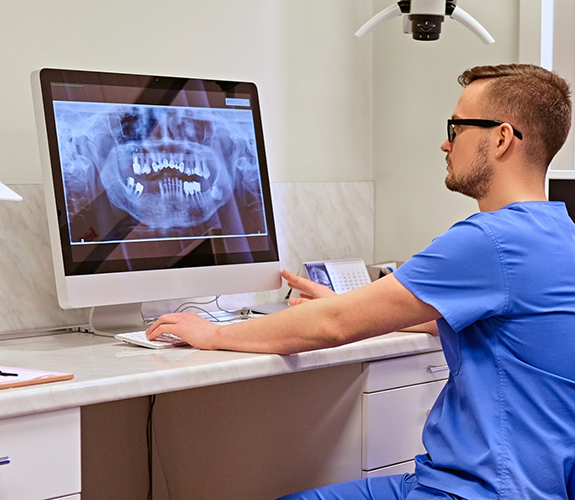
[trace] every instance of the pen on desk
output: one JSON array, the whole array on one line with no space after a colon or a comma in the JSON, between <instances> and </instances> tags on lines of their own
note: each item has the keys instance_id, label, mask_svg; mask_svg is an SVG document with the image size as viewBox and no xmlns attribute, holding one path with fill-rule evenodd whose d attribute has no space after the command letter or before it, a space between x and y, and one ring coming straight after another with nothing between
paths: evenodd
<instances>
[{"instance_id":1,"label":"pen on desk","mask_svg":"<svg viewBox=\"0 0 575 500\"><path fill-rule=\"evenodd\" d=\"M12 373L4 372L0 370L0 376L18 376L18 374L16 373Z\"/></svg>"}]
</instances>

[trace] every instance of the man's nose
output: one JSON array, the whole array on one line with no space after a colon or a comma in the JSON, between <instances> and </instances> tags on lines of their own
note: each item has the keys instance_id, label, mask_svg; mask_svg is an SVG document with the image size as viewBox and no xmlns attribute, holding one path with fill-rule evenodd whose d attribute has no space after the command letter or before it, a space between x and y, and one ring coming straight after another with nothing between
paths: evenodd
<instances>
[{"instance_id":1,"label":"man's nose","mask_svg":"<svg viewBox=\"0 0 575 500\"><path fill-rule=\"evenodd\" d=\"M447 138L441 146L441 150L446 153L450 152L451 150L452 142L451 144Z\"/></svg>"}]
</instances>

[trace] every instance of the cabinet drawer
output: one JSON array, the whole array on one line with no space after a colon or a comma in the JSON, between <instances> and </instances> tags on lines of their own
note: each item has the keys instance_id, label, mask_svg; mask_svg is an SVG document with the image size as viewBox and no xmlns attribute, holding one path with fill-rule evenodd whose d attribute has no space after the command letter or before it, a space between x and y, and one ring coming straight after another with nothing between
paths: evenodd
<instances>
[{"instance_id":1,"label":"cabinet drawer","mask_svg":"<svg viewBox=\"0 0 575 500\"><path fill-rule=\"evenodd\" d=\"M59 411L0 420L0 457L8 457L9 463L0 466L0 499L5 500L37 500L58 498L80 493L81 486L80 433L80 408Z\"/></svg>"},{"instance_id":2,"label":"cabinet drawer","mask_svg":"<svg viewBox=\"0 0 575 500\"><path fill-rule=\"evenodd\" d=\"M442 351L436 351L427 353L383 360L364 364L363 376L364 392L373 392L400 387L439 380L443 380L448 378L449 373L444 356Z\"/></svg>"},{"instance_id":3,"label":"cabinet drawer","mask_svg":"<svg viewBox=\"0 0 575 500\"><path fill-rule=\"evenodd\" d=\"M423 427L429 411L433 405L445 382L441 380L407 387L363 395L362 456L362 468L367 471L410 460L417 454L424 452L421 436Z\"/></svg>"}]
</instances>

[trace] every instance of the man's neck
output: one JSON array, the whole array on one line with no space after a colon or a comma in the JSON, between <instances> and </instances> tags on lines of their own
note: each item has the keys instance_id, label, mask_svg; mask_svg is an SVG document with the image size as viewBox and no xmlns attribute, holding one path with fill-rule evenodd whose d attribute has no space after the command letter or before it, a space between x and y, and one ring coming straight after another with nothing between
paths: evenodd
<instances>
[{"instance_id":1,"label":"man's neck","mask_svg":"<svg viewBox=\"0 0 575 500\"><path fill-rule=\"evenodd\" d=\"M484 198L478 201L479 210L482 212L490 212L498 210L513 203L533 201L547 201L544 186L535 186L529 189L525 189L505 190L501 193L496 193L494 189Z\"/></svg>"},{"instance_id":2,"label":"man's neck","mask_svg":"<svg viewBox=\"0 0 575 500\"><path fill-rule=\"evenodd\" d=\"M546 201L545 184L545 176L541 169L536 167L527 167L524 163L508 162L500 163L497 167L487 196L478 201L480 211L485 212L490 212L498 210L513 203L532 201Z\"/></svg>"}]
</instances>

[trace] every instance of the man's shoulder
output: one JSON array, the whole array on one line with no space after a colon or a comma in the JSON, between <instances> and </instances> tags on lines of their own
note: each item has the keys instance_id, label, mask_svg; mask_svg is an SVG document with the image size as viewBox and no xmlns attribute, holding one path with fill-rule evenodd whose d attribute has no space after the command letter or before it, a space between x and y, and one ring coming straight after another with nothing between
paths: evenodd
<instances>
[{"instance_id":1,"label":"man's shoulder","mask_svg":"<svg viewBox=\"0 0 575 500\"><path fill-rule=\"evenodd\" d=\"M569 217L563 204L551 202L521 202L513 203L495 211L489 212L479 212L470 216L462 222L475 225L494 230L501 229L507 234L509 231L516 232L528 231L538 227L545 226L552 222L566 224L575 226ZM457 223L452 227L458 227Z\"/></svg>"},{"instance_id":2,"label":"man's shoulder","mask_svg":"<svg viewBox=\"0 0 575 500\"><path fill-rule=\"evenodd\" d=\"M470 252L470 247L478 242L490 242L505 261L510 251L514 255L521 255L525 260L529 256L540 256L559 251L563 248L572 248L575 237L575 225L568 215L564 205L546 202L524 202L510 205L493 212L485 212L474 214L464 221L454 224L446 234L453 232L450 238L464 239L468 240L468 245L464 248Z\"/></svg>"}]
</instances>

